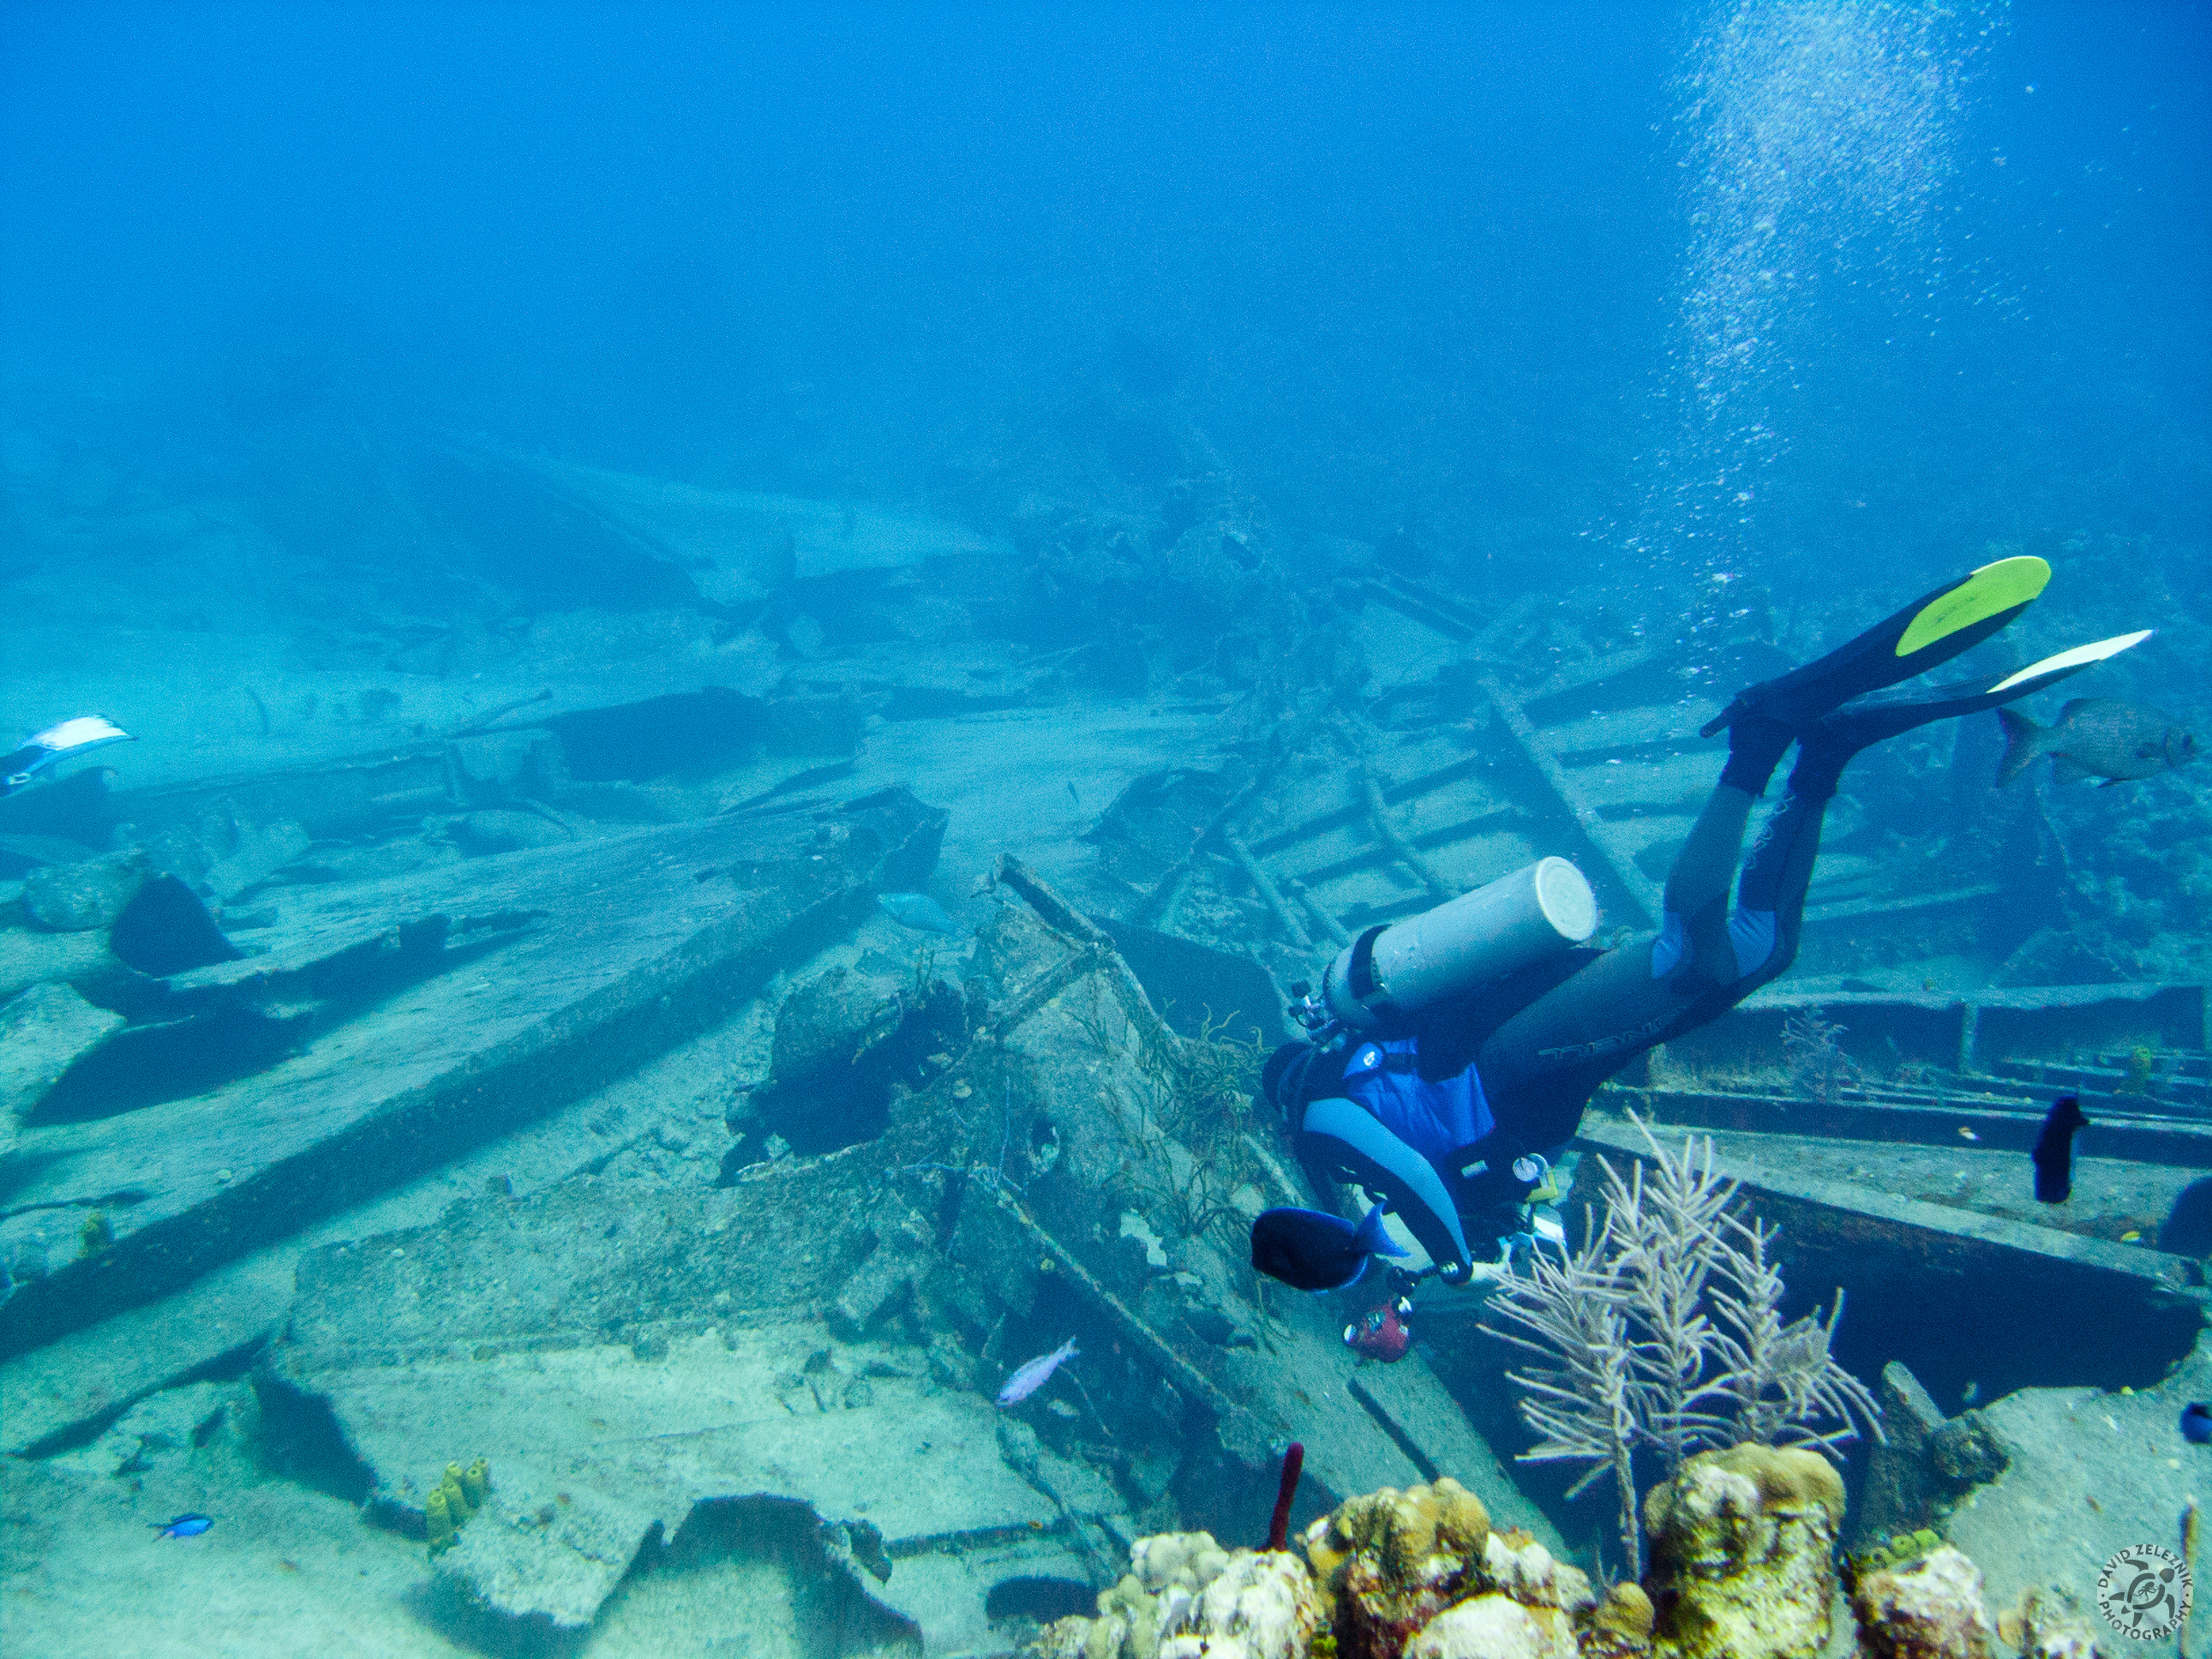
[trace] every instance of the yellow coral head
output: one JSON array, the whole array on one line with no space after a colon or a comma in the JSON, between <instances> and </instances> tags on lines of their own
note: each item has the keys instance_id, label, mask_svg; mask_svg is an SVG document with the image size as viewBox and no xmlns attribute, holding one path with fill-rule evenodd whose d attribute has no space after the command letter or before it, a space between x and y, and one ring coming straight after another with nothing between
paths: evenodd
<instances>
[{"instance_id":1,"label":"yellow coral head","mask_svg":"<svg viewBox=\"0 0 2212 1659\"><path fill-rule=\"evenodd\" d=\"M1649 1595L1638 1585L1624 1583L1614 1584L1593 1620L1596 1629L1643 1639L1650 1637L1656 1612Z\"/></svg>"}]
</instances>

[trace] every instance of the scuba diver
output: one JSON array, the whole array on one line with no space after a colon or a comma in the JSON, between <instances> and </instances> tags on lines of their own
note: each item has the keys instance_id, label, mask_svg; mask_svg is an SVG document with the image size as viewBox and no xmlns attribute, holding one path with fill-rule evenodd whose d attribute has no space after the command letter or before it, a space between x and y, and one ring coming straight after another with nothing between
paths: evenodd
<instances>
[{"instance_id":1,"label":"scuba diver","mask_svg":"<svg viewBox=\"0 0 2212 1659\"><path fill-rule=\"evenodd\" d=\"M1589 947L1597 909L1587 883L1567 860L1549 858L1407 921L1366 929L1326 969L1318 993L1300 983L1294 1011L1313 1036L1278 1048L1263 1067L1263 1091L1285 1115L1304 1168L1320 1194L1353 1182L1404 1223L1447 1283L1467 1284L1478 1263L1510 1265L1517 1240L1534 1233L1563 1241L1557 1220L1540 1209L1559 1157L1595 1089L1645 1050L1705 1024L1785 971L1794 959L1823 816L1847 764L1867 747L1925 724L2009 704L2140 641L2148 631L2076 647L2005 677L1886 698L1869 697L1944 663L2003 629L2041 592L2051 570L2039 557L1997 560L1932 592L1818 661L1746 689L1700 734L1729 733L1726 766L1667 876L1659 931L1607 951ZM1372 1255L1391 1254L1374 1211L1359 1227L1318 1212L1278 1208L1253 1224L1253 1265L1282 1281L1311 1291L1341 1288L1358 1279ZM1742 838L1753 805L1793 743L1798 751L1784 792L1737 875Z\"/></svg>"}]
</instances>

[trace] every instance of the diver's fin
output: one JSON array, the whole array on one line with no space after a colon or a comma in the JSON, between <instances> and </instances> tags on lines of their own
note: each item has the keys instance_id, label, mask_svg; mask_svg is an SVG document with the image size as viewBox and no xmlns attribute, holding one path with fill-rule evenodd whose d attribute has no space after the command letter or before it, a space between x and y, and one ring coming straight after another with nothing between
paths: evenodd
<instances>
[{"instance_id":1,"label":"diver's fin","mask_svg":"<svg viewBox=\"0 0 2212 1659\"><path fill-rule=\"evenodd\" d=\"M2041 659L1999 681L1984 696L2008 703L2049 687L2081 670L2131 648L2150 636L2153 630L2144 629L2078 647ZM2043 727L2024 715L2001 707L1998 711L2008 742L1995 781L2000 787L2008 782L2045 750L2044 745L2054 727ZM2069 782L2090 774L2062 757L2054 757L2054 780ZM2086 699L2070 700L2062 711L2059 725Z\"/></svg>"},{"instance_id":2,"label":"diver's fin","mask_svg":"<svg viewBox=\"0 0 2212 1659\"><path fill-rule=\"evenodd\" d=\"M1996 779L1999 785L2009 780L2035 756L2046 751L2049 731L2008 711L2004 706L2026 698L2148 637L2147 630L2103 641L2055 654L1990 684L1982 680L1955 683L1922 693L1872 699L1835 710L1800 735L1803 747L1822 746L1831 757L1851 755L1876 742L1936 721L1995 709L1999 712L2008 734L2008 750Z\"/></svg>"},{"instance_id":3,"label":"diver's fin","mask_svg":"<svg viewBox=\"0 0 2212 1659\"><path fill-rule=\"evenodd\" d=\"M1997 711L2008 742L1996 774L1996 784L2000 787L2011 781L2042 753L2042 741L2049 731L2025 715L2009 708L2001 708Z\"/></svg>"},{"instance_id":4,"label":"diver's fin","mask_svg":"<svg viewBox=\"0 0 2212 1659\"><path fill-rule=\"evenodd\" d=\"M2051 576L2049 563L2034 556L2017 556L1993 562L1925 596L1812 664L1747 688L1700 732L1709 738L1742 718L1755 714L1798 731L1857 696L1910 679L1948 660L2002 629L2040 593Z\"/></svg>"},{"instance_id":5,"label":"diver's fin","mask_svg":"<svg viewBox=\"0 0 2212 1659\"><path fill-rule=\"evenodd\" d=\"M2115 655L2149 638L2154 630L2144 629L2081 646L2047 657L2009 676L1989 688L1989 695L2009 692L2019 697L2043 689L2081 669Z\"/></svg>"}]
</instances>

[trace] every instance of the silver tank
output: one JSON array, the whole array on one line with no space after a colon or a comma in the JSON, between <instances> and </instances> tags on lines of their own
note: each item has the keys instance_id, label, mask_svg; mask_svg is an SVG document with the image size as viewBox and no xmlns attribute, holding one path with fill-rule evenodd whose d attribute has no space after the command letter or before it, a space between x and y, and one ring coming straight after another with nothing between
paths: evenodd
<instances>
[{"instance_id":1,"label":"silver tank","mask_svg":"<svg viewBox=\"0 0 2212 1659\"><path fill-rule=\"evenodd\" d=\"M1322 976L1322 998L1330 1014L1354 1030L1369 1030L1389 1012L1414 1013L1440 1000L1497 980L1590 937L1597 924L1597 904L1589 882L1571 861L1552 855L1402 922L1364 933L1339 954Z\"/></svg>"}]
</instances>

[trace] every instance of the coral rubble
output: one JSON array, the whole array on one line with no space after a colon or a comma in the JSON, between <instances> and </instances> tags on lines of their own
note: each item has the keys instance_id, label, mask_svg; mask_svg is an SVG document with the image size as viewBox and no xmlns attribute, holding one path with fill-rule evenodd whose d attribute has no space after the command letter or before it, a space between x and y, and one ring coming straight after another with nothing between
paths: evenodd
<instances>
[{"instance_id":1,"label":"coral rubble","mask_svg":"<svg viewBox=\"0 0 2212 1659\"><path fill-rule=\"evenodd\" d=\"M1065 1618L1047 1627L1026 1650L1036 1659L1306 1659L1324 1620L1322 1602L1304 1564L1287 1552L1223 1551L1210 1534L1198 1532L1145 1537L1131 1547L1131 1571L1098 1597L1097 1616Z\"/></svg>"},{"instance_id":2,"label":"coral rubble","mask_svg":"<svg viewBox=\"0 0 2212 1659\"><path fill-rule=\"evenodd\" d=\"M2024 1594L2019 1604L1997 1618L1995 1626L2002 1640L2020 1651L2024 1659L2101 1659L2102 1650L2088 1622L2079 1613L2033 1589Z\"/></svg>"},{"instance_id":3,"label":"coral rubble","mask_svg":"<svg viewBox=\"0 0 2212 1659\"><path fill-rule=\"evenodd\" d=\"M1486 1543L1491 1536L1488 1513L1480 1501L1451 1480L1399 1490L1389 1488L1348 1501L1307 1529L1303 1546L1328 1606L1342 1659L1372 1659L1401 1651L1407 1641L1437 1614L1474 1589Z\"/></svg>"},{"instance_id":4,"label":"coral rubble","mask_svg":"<svg viewBox=\"0 0 2212 1659\"><path fill-rule=\"evenodd\" d=\"M1454 1606L1431 1620L1404 1650L1407 1659L1577 1659L1577 1644L1567 1619L1553 1608L1528 1608L1500 1593L1480 1595Z\"/></svg>"},{"instance_id":5,"label":"coral rubble","mask_svg":"<svg viewBox=\"0 0 2212 1659\"><path fill-rule=\"evenodd\" d=\"M1947 1545L1940 1545L1906 1564L1875 1569L1859 1577L1852 1589L1852 1604L1860 1626L1862 1650L1872 1659L1991 1659L1993 1631L1984 1606L1982 1573L1965 1554Z\"/></svg>"}]
</instances>

